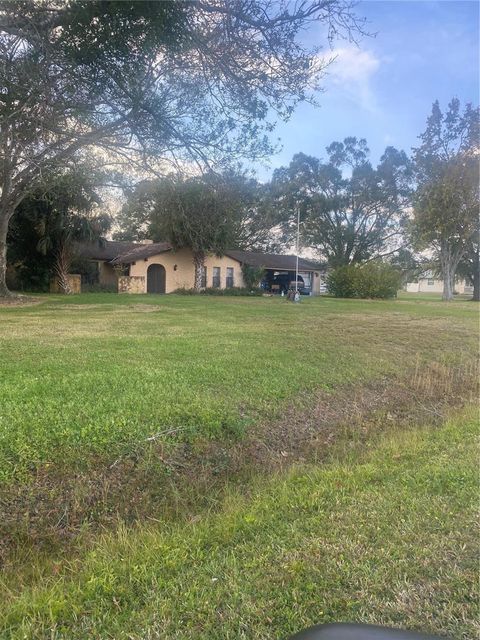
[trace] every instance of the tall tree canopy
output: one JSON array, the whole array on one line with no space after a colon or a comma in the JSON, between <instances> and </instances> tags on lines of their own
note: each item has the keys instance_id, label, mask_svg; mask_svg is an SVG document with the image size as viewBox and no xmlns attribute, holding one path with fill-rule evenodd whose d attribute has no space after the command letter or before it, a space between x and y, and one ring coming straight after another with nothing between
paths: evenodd
<instances>
[{"instance_id":1,"label":"tall tree canopy","mask_svg":"<svg viewBox=\"0 0 480 640\"><path fill-rule=\"evenodd\" d=\"M195 270L195 288L200 289L205 258L208 253L223 254L228 248L241 247L257 248L268 243L269 217L258 210L263 206L262 187L254 180L233 172L227 172L221 175L211 173L198 177L184 178L177 176L139 183L132 192L118 219L121 229L115 236L119 239L138 239L149 238L158 241L168 241L177 249L187 247L193 251Z\"/></svg>"},{"instance_id":2,"label":"tall tree canopy","mask_svg":"<svg viewBox=\"0 0 480 640\"><path fill-rule=\"evenodd\" d=\"M235 235L231 239L230 248L238 248L254 250L273 250L279 246L279 241L271 231L278 223L278 216L271 204L267 186L261 184L255 179L238 170L231 169L218 174L210 173L189 181L180 174L173 174L166 179L143 180L128 192L126 203L116 218L117 230L114 235L116 239L133 241L153 238L159 241L166 240L161 235L158 222L159 209L155 207L161 194L186 183L201 185L208 191L221 189L226 207L228 199L228 208L235 210Z\"/></svg>"},{"instance_id":3,"label":"tall tree canopy","mask_svg":"<svg viewBox=\"0 0 480 640\"><path fill-rule=\"evenodd\" d=\"M368 160L368 149L366 141L350 137L341 142L334 142L327 148L328 160L324 162L302 153L295 155L289 166L275 171L271 184L272 196L283 213L284 231L288 236L299 209L303 223L302 237L308 245L317 249L333 267L362 262L391 253L399 247L411 188L411 166L406 154L391 147L387 148L378 166L374 168Z\"/></svg>"},{"instance_id":4,"label":"tall tree canopy","mask_svg":"<svg viewBox=\"0 0 480 640\"><path fill-rule=\"evenodd\" d=\"M296 3L279 0L203 0L167 2L101 0L1 0L0 5L0 144L2 151L0 173L0 295L9 295L5 283L6 234L13 212L45 172L68 161L90 147L101 145L115 163L126 158L144 168L146 158L176 163L188 158L202 163L221 160L224 154L257 157L269 148L266 136L273 126L269 114L287 118L298 101L303 100L316 85L325 66L317 50L305 48L298 35L310 22L319 21L325 26L329 37L362 29L347 0L307 0Z\"/></svg>"},{"instance_id":5,"label":"tall tree canopy","mask_svg":"<svg viewBox=\"0 0 480 640\"><path fill-rule=\"evenodd\" d=\"M453 299L454 284L458 265L467 252L471 252L473 261L476 262L475 245L478 241L479 167L480 140L480 110L467 103L462 113L459 100L455 98L449 104L445 113L441 111L438 101L434 103L424 133L420 136L421 145L413 151L418 186L415 198L412 234L418 248L433 250L439 258L444 283L443 300ZM478 264L474 264L474 271L478 269Z\"/></svg>"}]
</instances>

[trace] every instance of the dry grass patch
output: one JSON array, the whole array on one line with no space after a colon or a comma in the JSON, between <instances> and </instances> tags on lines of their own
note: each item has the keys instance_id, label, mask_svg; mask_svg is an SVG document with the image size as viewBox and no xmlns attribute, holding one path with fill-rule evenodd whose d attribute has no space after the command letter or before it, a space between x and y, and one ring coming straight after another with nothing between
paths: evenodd
<instances>
[{"instance_id":1,"label":"dry grass patch","mask_svg":"<svg viewBox=\"0 0 480 640\"><path fill-rule=\"evenodd\" d=\"M41 303L43 301L41 299L34 297L19 295L15 295L5 298L0 298L0 308L4 307L5 308L22 307L33 306Z\"/></svg>"}]
</instances>

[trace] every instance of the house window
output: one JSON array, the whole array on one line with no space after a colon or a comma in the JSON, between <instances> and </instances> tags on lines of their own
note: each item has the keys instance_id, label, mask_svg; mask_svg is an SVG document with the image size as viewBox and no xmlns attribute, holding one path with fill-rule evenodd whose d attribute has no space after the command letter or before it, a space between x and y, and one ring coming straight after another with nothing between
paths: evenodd
<instances>
[{"instance_id":1,"label":"house window","mask_svg":"<svg viewBox=\"0 0 480 640\"><path fill-rule=\"evenodd\" d=\"M434 280L432 279L428 279L427 281L427 285L430 286L434 286Z\"/></svg>"},{"instance_id":2,"label":"house window","mask_svg":"<svg viewBox=\"0 0 480 640\"><path fill-rule=\"evenodd\" d=\"M221 284L221 268L219 267L213 267L212 286L215 288L220 288Z\"/></svg>"},{"instance_id":3,"label":"house window","mask_svg":"<svg viewBox=\"0 0 480 640\"><path fill-rule=\"evenodd\" d=\"M226 287L231 289L234 285L234 268L232 267L227 267L226 270Z\"/></svg>"},{"instance_id":4,"label":"house window","mask_svg":"<svg viewBox=\"0 0 480 640\"><path fill-rule=\"evenodd\" d=\"M207 286L207 267L205 266L203 266L202 271L201 286L202 288L206 288Z\"/></svg>"}]
</instances>

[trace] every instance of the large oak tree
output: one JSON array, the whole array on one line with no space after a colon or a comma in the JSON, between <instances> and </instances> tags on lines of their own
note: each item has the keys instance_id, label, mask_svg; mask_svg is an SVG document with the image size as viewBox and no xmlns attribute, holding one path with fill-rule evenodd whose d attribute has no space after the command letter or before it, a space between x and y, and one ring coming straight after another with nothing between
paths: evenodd
<instances>
[{"instance_id":1,"label":"large oak tree","mask_svg":"<svg viewBox=\"0 0 480 640\"><path fill-rule=\"evenodd\" d=\"M68 163L73 157L100 145L109 162L127 161L144 171L147 166L159 168L159 161L179 164L192 159L203 165L237 155L257 157L266 152L273 119L279 116L287 118L298 101L306 99L321 77L325 64L316 50L305 47L299 35L310 22L319 21L324 25L328 36L362 30L348 0L302 0L293 4L282 0L198 0L177 2L58 0L4 0L0 2L0 145L2 152L0 166L0 296L9 295L5 282L7 230L16 207L36 186L43 173Z\"/></svg>"},{"instance_id":2,"label":"large oak tree","mask_svg":"<svg viewBox=\"0 0 480 640\"><path fill-rule=\"evenodd\" d=\"M283 215L284 235L292 237L291 228L295 223L298 211L302 221L302 238L307 245L316 249L334 267L363 262L375 258L390 255L402 245L402 232L411 190L411 166L406 154L391 147L387 148L377 167L373 167L368 159L368 149L366 141L350 137L341 142L333 142L327 149L328 159L325 163L318 159L301 153L294 156L289 166L275 171L271 185L272 196Z\"/></svg>"}]
</instances>

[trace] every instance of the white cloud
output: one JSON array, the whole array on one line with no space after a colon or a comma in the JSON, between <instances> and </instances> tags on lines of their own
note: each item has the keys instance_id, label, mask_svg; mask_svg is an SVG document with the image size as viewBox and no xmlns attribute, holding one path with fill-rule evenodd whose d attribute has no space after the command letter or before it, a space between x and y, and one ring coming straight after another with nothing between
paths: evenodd
<instances>
[{"instance_id":1,"label":"white cloud","mask_svg":"<svg viewBox=\"0 0 480 640\"><path fill-rule=\"evenodd\" d=\"M349 46L333 50L334 61L328 68L328 73L326 84L339 89L351 100L364 109L373 113L378 113L379 109L371 85L371 80L379 69L382 61L370 50L362 50L354 46Z\"/></svg>"}]
</instances>

